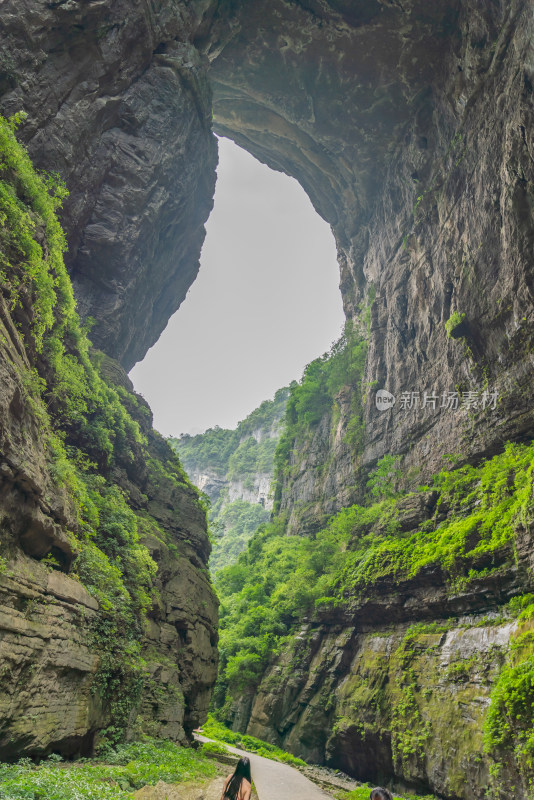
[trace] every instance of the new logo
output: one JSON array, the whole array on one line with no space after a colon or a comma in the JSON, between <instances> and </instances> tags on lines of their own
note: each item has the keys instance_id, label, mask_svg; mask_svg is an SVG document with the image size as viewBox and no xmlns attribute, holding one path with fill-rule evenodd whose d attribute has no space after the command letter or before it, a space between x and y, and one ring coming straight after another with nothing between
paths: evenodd
<instances>
[{"instance_id":1,"label":"new logo","mask_svg":"<svg viewBox=\"0 0 534 800\"><path fill-rule=\"evenodd\" d=\"M386 390L385 389L381 389L376 392L375 403L376 407L380 412L385 411L393 407L396 401L395 396Z\"/></svg>"}]
</instances>

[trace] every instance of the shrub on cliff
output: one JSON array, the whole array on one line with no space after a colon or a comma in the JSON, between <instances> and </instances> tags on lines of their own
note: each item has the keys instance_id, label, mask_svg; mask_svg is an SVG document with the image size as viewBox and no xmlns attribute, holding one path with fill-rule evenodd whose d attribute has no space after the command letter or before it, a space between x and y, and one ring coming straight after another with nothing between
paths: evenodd
<instances>
[{"instance_id":1,"label":"shrub on cliff","mask_svg":"<svg viewBox=\"0 0 534 800\"><path fill-rule=\"evenodd\" d=\"M125 490L111 484L113 472L135 472L141 463L149 473L152 463L138 422L127 411L120 393L104 379L76 310L71 283L63 261L66 240L56 215L67 190L58 176L37 174L26 151L17 141L14 132L25 116L18 114L8 120L0 117L0 289L9 303L25 347L30 367L20 368L20 378L26 401L39 425L40 437L46 452L49 472L58 493L68 497L72 513L65 534L77 556L71 571L97 599L101 608L88 633L101 658L93 689L100 694L112 717L108 735L114 740L121 737L129 717L140 696L146 670L139 653L146 612L158 599L154 583L157 566L140 540L137 519ZM176 458L171 466L157 466L173 482L177 473L184 486L191 487ZM68 569L59 553L48 556L47 565L52 568Z\"/></svg>"},{"instance_id":2,"label":"shrub on cliff","mask_svg":"<svg viewBox=\"0 0 534 800\"><path fill-rule=\"evenodd\" d=\"M365 507L356 505L339 511L313 538L285 535L282 519L260 528L235 564L218 572L216 583L221 600L221 664L216 699L219 706L260 681L266 666L305 616L329 613L333 607L351 607L359 603L380 579L394 591L396 584L433 567L443 573L452 593L464 590L471 583L501 570L513 562L515 532L531 518L534 444L509 444L504 452L475 466L468 465L452 471L444 470L434 478L434 490L437 494L434 516L415 530L403 532L399 525L402 498L389 497ZM500 703L510 716L513 707L503 694ZM427 486L420 489L423 499L428 493ZM523 667L511 681L521 679ZM447 517L442 518L442 510L447 508Z\"/></svg>"}]
</instances>

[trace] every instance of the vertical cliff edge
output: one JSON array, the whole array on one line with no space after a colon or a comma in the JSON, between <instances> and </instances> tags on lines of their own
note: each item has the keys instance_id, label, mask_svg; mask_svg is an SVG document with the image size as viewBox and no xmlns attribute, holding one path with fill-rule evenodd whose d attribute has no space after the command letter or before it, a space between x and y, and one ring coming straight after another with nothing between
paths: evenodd
<instances>
[{"instance_id":1,"label":"vertical cliff edge","mask_svg":"<svg viewBox=\"0 0 534 800\"><path fill-rule=\"evenodd\" d=\"M215 671L215 603L206 574L205 515L173 455L150 427L150 413L123 374L157 338L194 279L213 192L216 149L212 126L268 164L297 178L337 238L343 300L349 324L342 349L313 365L289 401L286 432L277 461L276 521L254 538L236 566L220 578L226 640L217 696L222 715L237 726L354 774L432 790L447 798L531 796L533 779L532 608L533 165L533 18L529 0L469 4L463 0L226 0L24 3L7 0L2 4L0 99L4 116L28 112L18 134L38 168L58 172L69 188L61 214L68 241L67 262L80 313L102 355L90 351L75 317L50 208L64 193L56 177L39 184L4 125L2 240L2 453L1 478L3 646L8 649L2 683L3 753L89 750L97 731L134 730L136 713L179 741L204 712ZM255 586L239 609L240 629L223 603L251 586Z\"/></svg>"},{"instance_id":2,"label":"vertical cliff edge","mask_svg":"<svg viewBox=\"0 0 534 800\"><path fill-rule=\"evenodd\" d=\"M140 730L185 743L193 728L205 718L217 665L217 603L206 568L210 548L206 531L206 513L174 454L151 426L151 414L145 402L135 394L122 368L107 356L91 349L75 310L71 284L63 263L65 240L55 213L66 192L58 176L39 177L13 132L22 119L0 120L0 207L2 392L1 397L0 618L2 671L0 681L0 753L5 757L56 752L67 754L91 752L96 739L104 736L111 742Z\"/></svg>"}]
</instances>

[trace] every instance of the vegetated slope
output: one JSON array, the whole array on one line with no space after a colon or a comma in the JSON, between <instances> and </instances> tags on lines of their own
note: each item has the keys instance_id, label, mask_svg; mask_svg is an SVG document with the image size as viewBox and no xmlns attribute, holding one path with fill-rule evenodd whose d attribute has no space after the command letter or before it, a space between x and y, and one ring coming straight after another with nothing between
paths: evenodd
<instances>
[{"instance_id":1,"label":"vegetated slope","mask_svg":"<svg viewBox=\"0 0 534 800\"><path fill-rule=\"evenodd\" d=\"M92 348L76 312L70 280L64 266L65 239L56 214L67 191L57 175L38 175L13 132L25 117L21 114L9 120L0 118L0 344L1 394L0 616L2 673L0 677L1 755L59 751L66 754L90 751L97 734L113 742L141 730L181 741L204 718L216 669L216 602L205 567L209 554L205 510L174 453L151 426L151 412L144 401L132 393L130 382L118 364Z\"/></svg>"},{"instance_id":2,"label":"vegetated slope","mask_svg":"<svg viewBox=\"0 0 534 800\"><path fill-rule=\"evenodd\" d=\"M0 794L3 800L19 800L26 798L49 800L131 800L134 792L146 786L160 785L173 784L173 795L175 791L174 784L188 783L185 793L194 783L199 793L208 779L214 777L217 771L213 760L200 750L178 747L168 740L156 740L146 736L142 740L102 747L99 755L90 759L65 761L58 754L53 754L36 765L30 758L23 758L15 763L0 763ZM153 792L145 789L144 794Z\"/></svg>"},{"instance_id":3,"label":"vegetated slope","mask_svg":"<svg viewBox=\"0 0 534 800\"><path fill-rule=\"evenodd\" d=\"M233 562L245 547L248 540L261 523L268 521L273 504L271 487L274 470L274 454L279 440L289 389L283 388L276 392L273 400L265 401L233 430L216 427L196 436L183 435L179 438L169 438L169 443L178 454L192 482L210 498L212 504L208 516L209 525L215 541L210 561L211 573Z\"/></svg>"},{"instance_id":4,"label":"vegetated slope","mask_svg":"<svg viewBox=\"0 0 534 800\"><path fill-rule=\"evenodd\" d=\"M409 492L401 489L406 479L401 457L384 456L367 477L359 476L360 502L339 510L315 530L305 525L296 536L294 526L307 507L284 508L282 484L292 491L291 476L299 477L299 463L330 432L330 443L322 453L327 456L335 439L335 421L344 376L354 394L362 391L355 372L332 378L350 348L360 347L353 342L309 366L300 385L292 387L286 414L286 428L276 455L279 511L273 522L259 529L235 564L219 572L215 584L221 600L220 672L215 697L219 717L237 729L287 748L298 756L330 764L363 779L398 781L453 797L496 796L515 787L516 796L529 798L534 777L533 657L534 583L531 570L531 532L534 521L534 443L513 443L494 456L469 465L460 453L451 454L429 484ZM356 460L362 437L351 433L349 442ZM355 410L353 431L360 431L360 416Z\"/></svg>"}]
</instances>

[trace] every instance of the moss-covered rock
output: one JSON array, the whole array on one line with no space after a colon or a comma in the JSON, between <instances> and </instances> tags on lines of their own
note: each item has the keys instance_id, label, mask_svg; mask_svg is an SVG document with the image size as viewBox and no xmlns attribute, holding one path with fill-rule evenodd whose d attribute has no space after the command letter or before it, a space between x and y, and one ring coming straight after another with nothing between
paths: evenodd
<instances>
[{"instance_id":1,"label":"moss-covered rock","mask_svg":"<svg viewBox=\"0 0 534 800\"><path fill-rule=\"evenodd\" d=\"M209 553L205 511L174 453L151 427L151 416L142 399L136 397L122 368L94 352L79 321L63 257L66 242L55 213L67 191L58 178L37 175L26 152L16 141L14 131L22 116L0 121L0 155L1 369L3 377L0 403L2 414L1 592L2 664L0 695L3 721L0 748L2 754L91 751L97 734L115 741L144 724L137 720L140 710L152 723L152 732L182 741L205 716L216 669L216 602L205 567Z\"/></svg>"}]
</instances>

